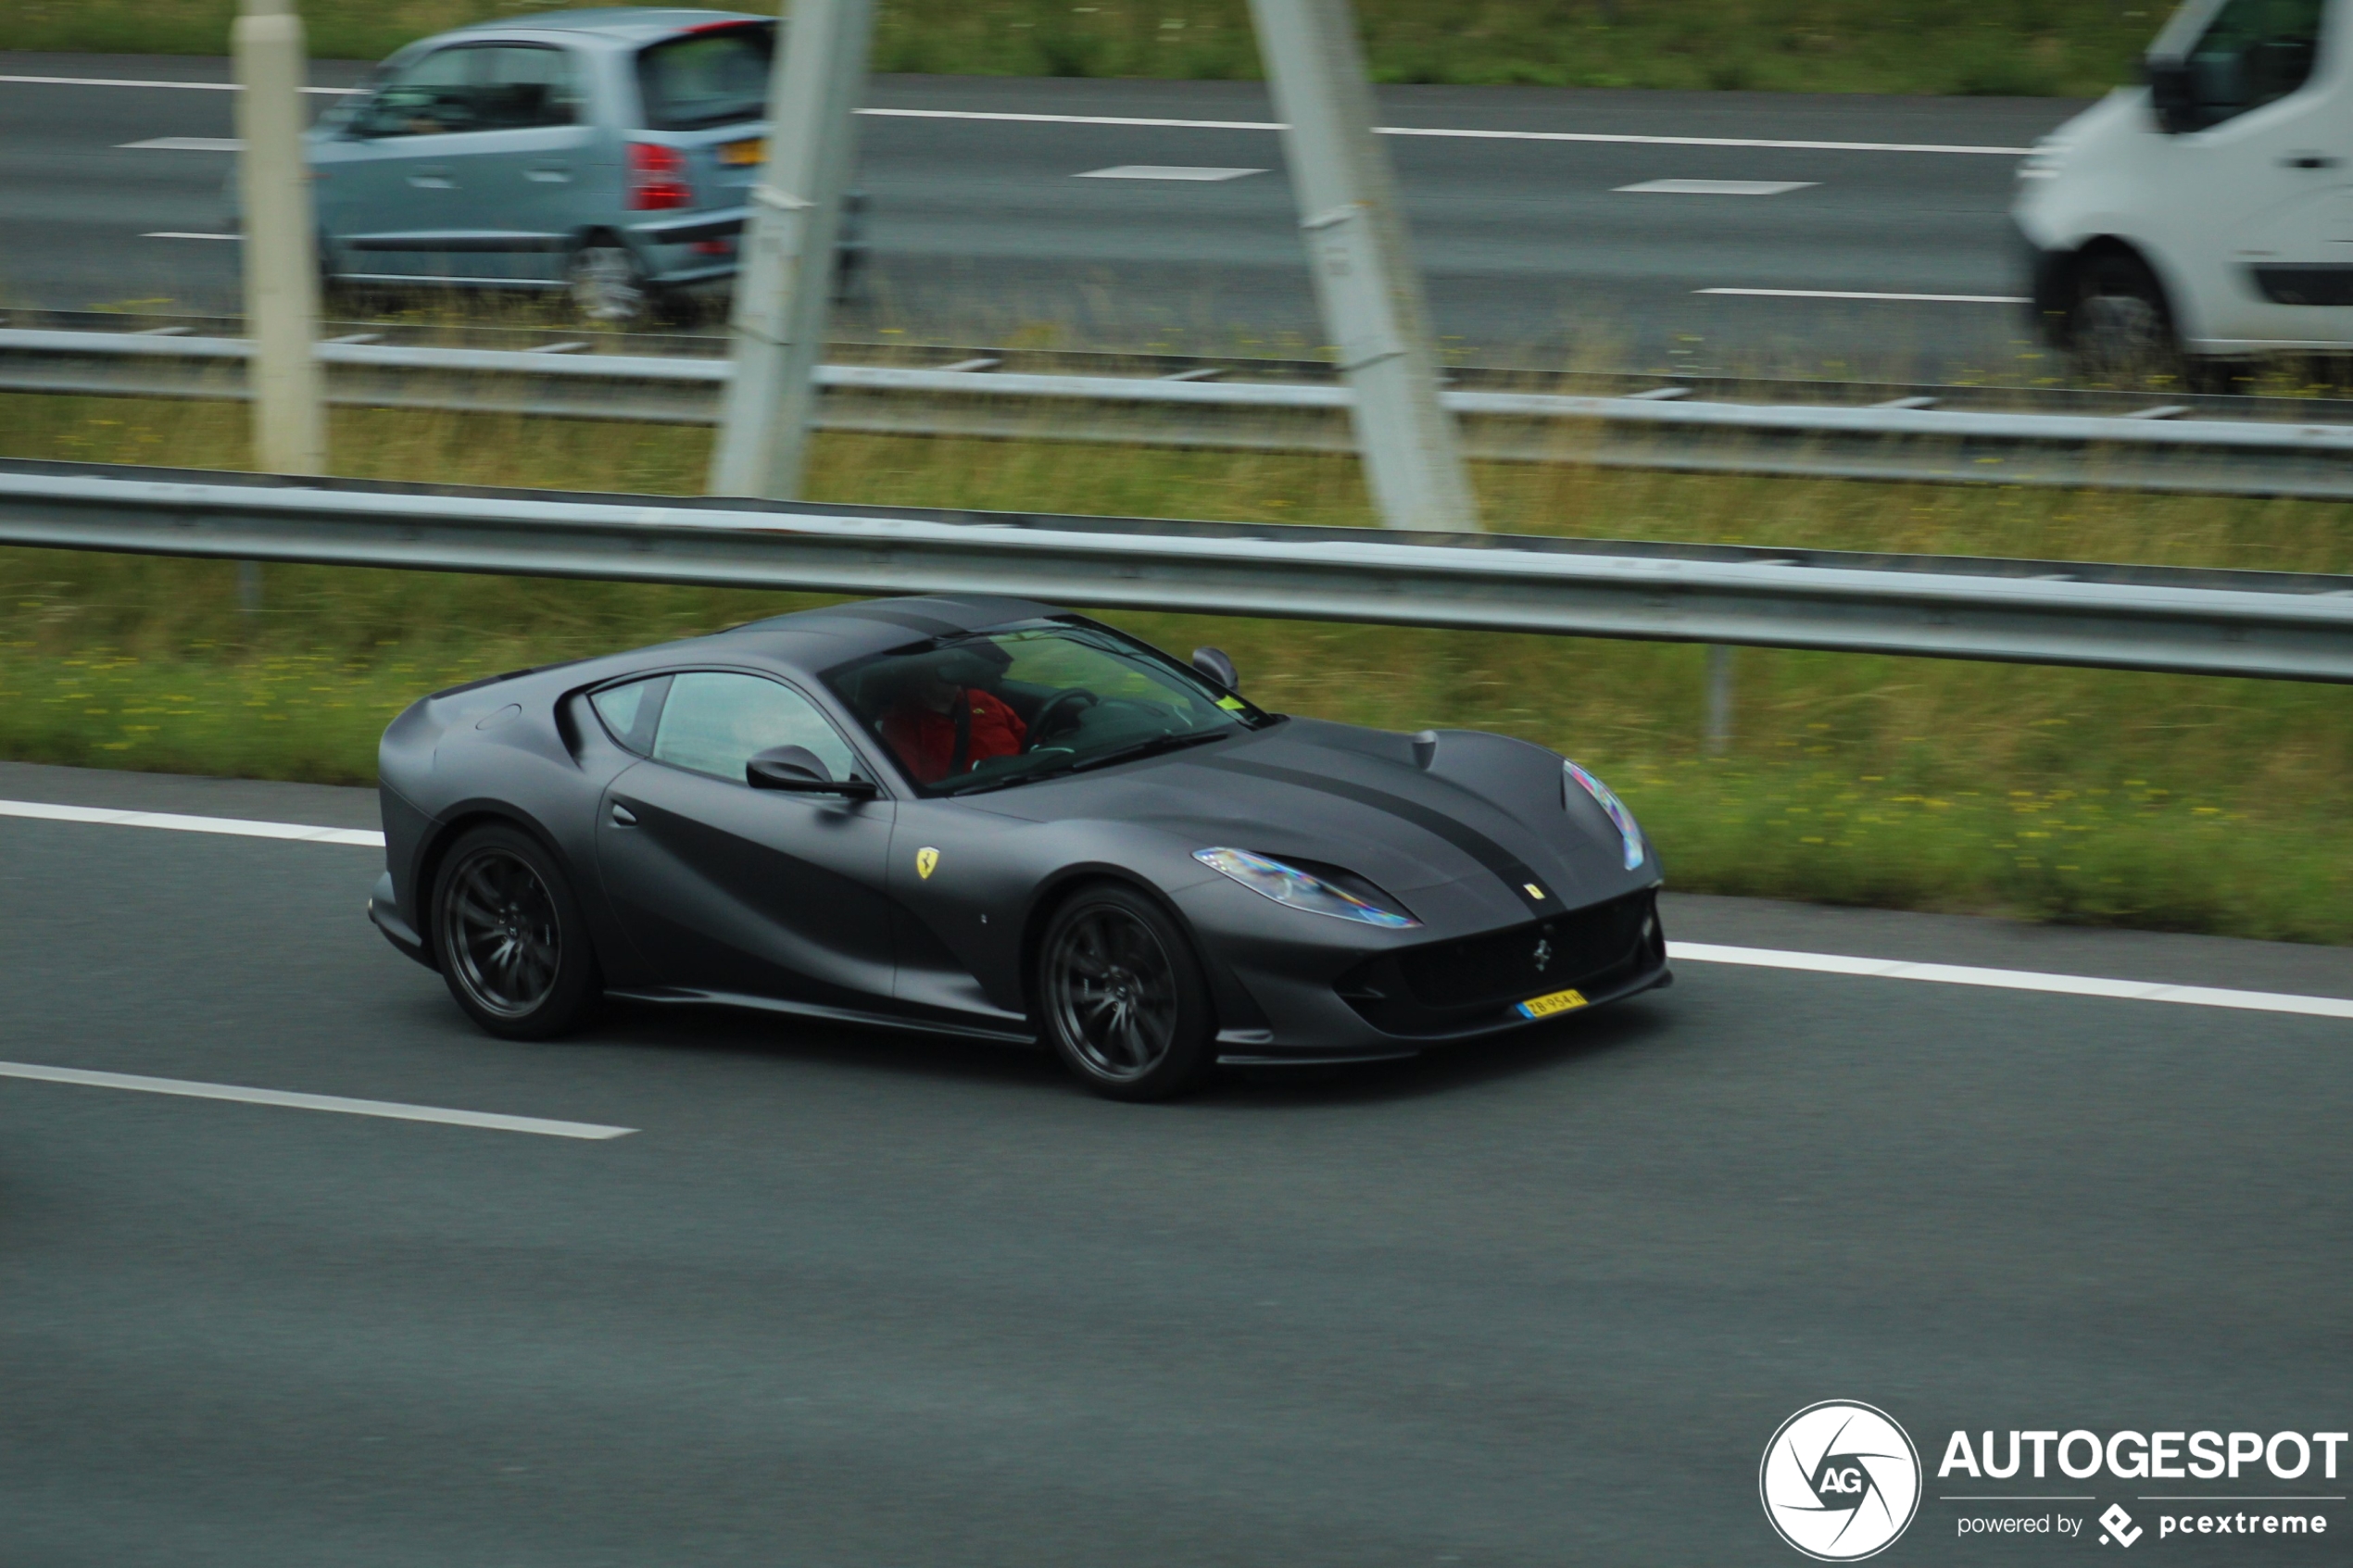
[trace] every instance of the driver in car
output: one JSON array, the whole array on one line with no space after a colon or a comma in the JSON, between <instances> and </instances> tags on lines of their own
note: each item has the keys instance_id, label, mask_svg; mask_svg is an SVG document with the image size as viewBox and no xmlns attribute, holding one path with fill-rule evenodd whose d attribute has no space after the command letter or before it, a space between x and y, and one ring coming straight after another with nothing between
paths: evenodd
<instances>
[{"instance_id":1,"label":"driver in car","mask_svg":"<svg viewBox=\"0 0 2353 1568\"><path fill-rule=\"evenodd\" d=\"M929 661L911 671L897 698L879 721L878 730L913 778L925 785L969 771L980 762L1022 752L1028 728L1011 706L971 682L978 674L978 661L951 659Z\"/></svg>"}]
</instances>

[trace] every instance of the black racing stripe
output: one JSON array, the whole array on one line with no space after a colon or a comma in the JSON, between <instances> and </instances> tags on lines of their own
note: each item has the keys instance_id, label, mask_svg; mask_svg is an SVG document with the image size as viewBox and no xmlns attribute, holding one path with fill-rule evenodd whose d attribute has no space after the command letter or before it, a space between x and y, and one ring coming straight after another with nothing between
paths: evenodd
<instances>
[{"instance_id":1,"label":"black racing stripe","mask_svg":"<svg viewBox=\"0 0 2353 1568\"><path fill-rule=\"evenodd\" d=\"M1444 814L1401 797L1381 790L1298 770L1236 758L1203 758L1197 759L1200 766L1260 777L1344 798L1403 819L1463 850L1503 881L1523 903L1550 913L1553 904L1531 897L1527 887L1544 885L1536 872L1491 838Z\"/></svg>"}]
</instances>

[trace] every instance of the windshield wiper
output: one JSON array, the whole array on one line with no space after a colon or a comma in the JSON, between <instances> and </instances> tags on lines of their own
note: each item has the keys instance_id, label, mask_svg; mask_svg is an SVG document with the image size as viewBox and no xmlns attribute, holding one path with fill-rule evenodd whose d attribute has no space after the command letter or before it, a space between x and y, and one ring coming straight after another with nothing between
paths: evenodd
<instances>
[{"instance_id":1,"label":"windshield wiper","mask_svg":"<svg viewBox=\"0 0 2353 1568\"><path fill-rule=\"evenodd\" d=\"M1051 765L1017 773L992 776L949 787L940 793L950 796L984 792L1136 759L1227 737L1241 731L1239 725L1234 729L1186 734L1168 734L1095 756L1064 758Z\"/></svg>"},{"instance_id":2,"label":"windshield wiper","mask_svg":"<svg viewBox=\"0 0 2353 1568\"><path fill-rule=\"evenodd\" d=\"M1088 758L1075 759L1068 771L1085 771L1226 738L1238 732L1232 730L1163 734L1134 745Z\"/></svg>"}]
</instances>

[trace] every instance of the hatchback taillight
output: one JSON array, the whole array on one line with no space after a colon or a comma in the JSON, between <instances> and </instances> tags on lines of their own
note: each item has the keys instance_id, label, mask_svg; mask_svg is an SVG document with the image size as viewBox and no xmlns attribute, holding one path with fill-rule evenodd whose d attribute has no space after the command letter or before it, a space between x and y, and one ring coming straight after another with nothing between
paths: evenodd
<instances>
[{"instance_id":1,"label":"hatchback taillight","mask_svg":"<svg viewBox=\"0 0 2353 1568\"><path fill-rule=\"evenodd\" d=\"M658 144L632 143L627 144L628 207L634 210L688 209L695 204L685 155L676 148Z\"/></svg>"}]
</instances>

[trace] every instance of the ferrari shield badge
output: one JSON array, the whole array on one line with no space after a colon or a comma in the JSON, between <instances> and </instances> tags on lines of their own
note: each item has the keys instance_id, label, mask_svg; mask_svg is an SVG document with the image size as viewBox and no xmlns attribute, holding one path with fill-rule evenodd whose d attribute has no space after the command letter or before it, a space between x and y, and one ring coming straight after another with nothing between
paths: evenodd
<instances>
[{"instance_id":1,"label":"ferrari shield badge","mask_svg":"<svg viewBox=\"0 0 2353 1568\"><path fill-rule=\"evenodd\" d=\"M932 847L924 847L917 850L914 863L920 878L927 880L936 869L939 859L939 850Z\"/></svg>"}]
</instances>

